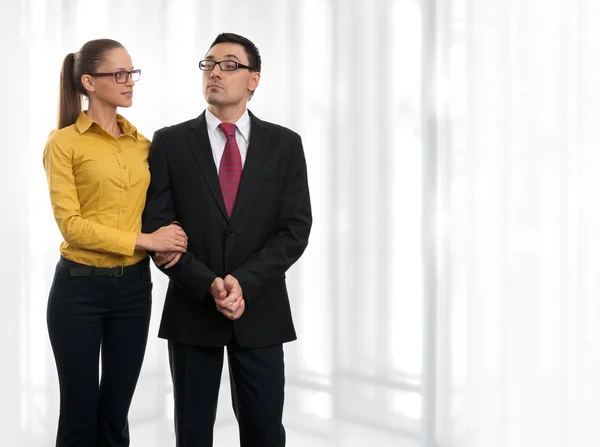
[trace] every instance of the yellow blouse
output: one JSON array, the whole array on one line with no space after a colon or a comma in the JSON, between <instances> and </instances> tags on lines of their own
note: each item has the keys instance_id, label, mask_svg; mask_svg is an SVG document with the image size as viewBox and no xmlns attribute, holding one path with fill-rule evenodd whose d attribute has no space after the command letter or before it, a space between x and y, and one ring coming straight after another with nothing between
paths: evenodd
<instances>
[{"instance_id":1,"label":"yellow blouse","mask_svg":"<svg viewBox=\"0 0 600 447\"><path fill-rule=\"evenodd\" d=\"M112 137L82 111L75 124L52 132L45 146L43 159L54 216L64 240L59 249L64 258L83 264L102 267L135 264L147 256L146 250L135 250L136 236L141 231L143 211L150 179L148 160L150 141L142 135L123 116L117 115L117 121L124 133L118 138Z\"/></svg>"}]
</instances>

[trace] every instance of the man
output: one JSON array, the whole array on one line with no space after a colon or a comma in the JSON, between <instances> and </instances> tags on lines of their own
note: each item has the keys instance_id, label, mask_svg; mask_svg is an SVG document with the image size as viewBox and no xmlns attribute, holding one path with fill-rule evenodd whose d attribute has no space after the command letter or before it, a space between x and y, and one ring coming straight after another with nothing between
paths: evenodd
<instances>
[{"instance_id":1,"label":"man","mask_svg":"<svg viewBox=\"0 0 600 447\"><path fill-rule=\"evenodd\" d=\"M174 390L177 447L212 447L218 394L225 346L228 353L234 411L239 424L241 447L284 447L285 439L282 417L284 398L284 365L282 344L296 339L285 282L285 273L299 258L307 246L312 220L305 158L300 137L289 129L262 121L247 110L246 105L259 85L261 58L255 45L243 36L227 33L218 36L200 64L203 75L203 88L208 107L198 118L157 131L153 139L149 161L152 178L148 193L143 225L144 232L151 232L167 223L178 222L188 235L188 251L184 253L157 253L154 261L170 279L158 336L167 339Z\"/></svg>"}]
</instances>

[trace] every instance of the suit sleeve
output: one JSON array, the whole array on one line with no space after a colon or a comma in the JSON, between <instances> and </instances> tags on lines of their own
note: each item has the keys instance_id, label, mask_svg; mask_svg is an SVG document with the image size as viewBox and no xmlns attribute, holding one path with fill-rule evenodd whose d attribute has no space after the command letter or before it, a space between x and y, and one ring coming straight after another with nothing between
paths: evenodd
<instances>
[{"instance_id":1,"label":"suit sleeve","mask_svg":"<svg viewBox=\"0 0 600 447\"><path fill-rule=\"evenodd\" d=\"M277 223L274 233L266 242L261 250L252 255L246 262L230 273L239 282L247 304L251 305L253 300L259 297L270 282L283 277L285 273L300 257L307 246L312 223L312 217L306 163L301 140L298 136L287 167Z\"/></svg>"},{"instance_id":2,"label":"suit sleeve","mask_svg":"<svg viewBox=\"0 0 600 447\"><path fill-rule=\"evenodd\" d=\"M152 233L161 227L177 221L171 185L171 178L165 148L160 133L156 132L152 141L149 158L149 164L151 175L151 181L148 189L142 225L144 233ZM196 259L190 252L185 252L174 266L168 269L157 267L165 274L194 296L203 299L209 291L211 285L217 275L204 264Z\"/></svg>"}]
</instances>

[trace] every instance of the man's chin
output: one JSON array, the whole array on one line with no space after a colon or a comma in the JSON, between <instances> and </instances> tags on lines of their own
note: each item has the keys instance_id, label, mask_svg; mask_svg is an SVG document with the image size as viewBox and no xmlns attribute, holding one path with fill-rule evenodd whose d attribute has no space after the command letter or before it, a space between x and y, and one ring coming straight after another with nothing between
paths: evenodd
<instances>
[{"instance_id":1,"label":"man's chin","mask_svg":"<svg viewBox=\"0 0 600 447\"><path fill-rule=\"evenodd\" d=\"M206 102L210 105L212 105L218 107L222 107L230 104L229 103L225 98L220 95L212 93L211 93L205 96L205 98Z\"/></svg>"}]
</instances>

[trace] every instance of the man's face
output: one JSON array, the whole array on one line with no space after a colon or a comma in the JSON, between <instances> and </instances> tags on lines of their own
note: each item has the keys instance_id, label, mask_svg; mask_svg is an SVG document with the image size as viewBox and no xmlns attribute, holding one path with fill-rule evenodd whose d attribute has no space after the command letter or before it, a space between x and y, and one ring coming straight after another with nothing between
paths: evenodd
<instances>
[{"instance_id":1,"label":"man's face","mask_svg":"<svg viewBox=\"0 0 600 447\"><path fill-rule=\"evenodd\" d=\"M224 71L216 64L213 71L203 71L203 78L204 96L208 104L218 107L235 106L247 102L249 93L257 88L261 74L244 68L239 68L234 71ZM205 59L217 62L226 61L234 61L244 65L249 65L248 57L243 46L235 43L219 43L212 47L207 54Z\"/></svg>"}]
</instances>

